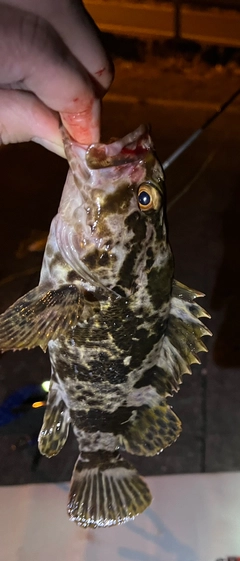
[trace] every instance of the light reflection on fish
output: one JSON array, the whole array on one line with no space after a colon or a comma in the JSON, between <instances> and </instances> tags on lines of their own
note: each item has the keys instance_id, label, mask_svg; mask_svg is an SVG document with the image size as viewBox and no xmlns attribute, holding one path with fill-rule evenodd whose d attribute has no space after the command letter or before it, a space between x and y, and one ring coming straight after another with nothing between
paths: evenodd
<instances>
[{"instance_id":1,"label":"light reflection on fish","mask_svg":"<svg viewBox=\"0 0 240 561\"><path fill-rule=\"evenodd\" d=\"M151 503L151 494L146 484L131 464L121 456L121 450L137 455L154 456L176 440L181 430L181 423L165 400L179 389L184 373L190 373L190 365L198 360L196 353L206 349L200 338L210 332L198 318L209 315L194 301L200 294L173 280L173 260L166 229L164 176L146 127L142 126L124 138L105 145L93 145L87 148L74 143L63 130L65 148L70 167L57 216L53 219L44 255L39 286L21 298L0 317L0 348L4 350L30 348L40 345L44 352L48 346L52 369L50 389L43 425L39 437L39 452L49 457L58 454L66 441L70 422L78 442L80 454L73 471L68 508L69 518L84 527L110 526L125 522L143 511Z\"/></svg>"}]
</instances>

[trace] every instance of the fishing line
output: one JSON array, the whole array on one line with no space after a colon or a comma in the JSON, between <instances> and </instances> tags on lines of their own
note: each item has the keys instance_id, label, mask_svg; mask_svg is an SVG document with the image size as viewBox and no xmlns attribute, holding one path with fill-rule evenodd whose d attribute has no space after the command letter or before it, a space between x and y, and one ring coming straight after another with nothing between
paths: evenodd
<instances>
[{"instance_id":1,"label":"fishing line","mask_svg":"<svg viewBox=\"0 0 240 561\"><path fill-rule=\"evenodd\" d=\"M167 212L189 191L194 184L202 175L206 169L212 161L218 151L216 150L215 150L207 157L200 168L194 176L175 197L171 200L167 206Z\"/></svg>"},{"instance_id":2,"label":"fishing line","mask_svg":"<svg viewBox=\"0 0 240 561\"><path fill-rule=\"evenodd\" d=\"M203 133L205 129L213 123L227 108L238 96L240 93L240 88L237 90L216 110L214 114L210 116L200 128L196 131L179 147L173 153L162 165L163 169L166 170L185 150Z\"/></svg>"}]
</instances>

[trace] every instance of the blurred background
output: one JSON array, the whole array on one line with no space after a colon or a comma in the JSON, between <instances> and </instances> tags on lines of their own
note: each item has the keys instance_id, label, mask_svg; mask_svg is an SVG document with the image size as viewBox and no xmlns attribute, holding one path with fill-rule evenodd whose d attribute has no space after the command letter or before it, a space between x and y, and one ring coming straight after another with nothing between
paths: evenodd
<instances>
[{"instance_id":1,"label":"blurred background","mask_svg":"<svg viewBox=\"0 0 240 561\"><path fill-rule=\"evenodd\" d=\"M169 401L184 424L182 434L174 445L155 458L133 459L143 474L157 474L240 470L240 306L239 287L240 265L240 102L239 97L166 172L168 207L169 235L175 258L176 279L205 293L206 297L201 303L213 316L206 322L213 333L212 340L206 340L210 353L202 355L202 364L194 367L192 376L185 376L180 392ZM219 106L240 87L240 1L208 0L194 1L143 2L97 0L86 2L86 6L101 29L104 43L114 59L116 74L114 83L103 104L102 140L126 134L143 122L150 123L158 155L162 162L215 112ZM4 310L19 297L37 285L46 237L52 217L56 214L67 170L66 162L36 145L30 143L0 148L1 193L0 250L0 312ZM37 437L43 416L46 391L41 385L50 375L49 358L39 349L0 355L0 485L69 480L77 454L77 446L72 434L60 455L50 460L40 457L37 450Z\"/></svg>"}]
</instances>

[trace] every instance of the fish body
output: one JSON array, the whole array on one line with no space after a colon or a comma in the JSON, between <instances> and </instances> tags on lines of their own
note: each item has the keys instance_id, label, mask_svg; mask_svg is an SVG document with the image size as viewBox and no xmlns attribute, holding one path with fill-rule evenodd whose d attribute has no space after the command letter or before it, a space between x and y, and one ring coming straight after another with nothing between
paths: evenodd
<instances>
[{"instance_id":1,"label":"fish body","mask_svg":"<svg viewBox=\"0 0 240 561\"><path fill-rule=\"evenodd\" d=\"M84 527L103 527L123 523L141 513L151 502L150 491L133 466L121 456L121 451L147 456L156 455L176 440L181 430L181 423L165 399L179 389L184 373L190 373L190 365L198 360L195 353L207 349L201 341L202 336L210 333L198 318L209 315L194 301L200 294L173 280L173 258L167 235L164 175L147 128L142 126L122 139L106 145L79 146L63 131L65 148L70 167L57 216L53 219L45 251L39 285L12 305L0 318L0 346L2 350L30 348L40 345L44 351L48 347L51 364L51 382L43 424L39 436L39 448L41 453L49 457L57 454L65 443L71 422L79 447L79 455L73 472L68 508L69 518Z\"/></svg>"}]
</instances>

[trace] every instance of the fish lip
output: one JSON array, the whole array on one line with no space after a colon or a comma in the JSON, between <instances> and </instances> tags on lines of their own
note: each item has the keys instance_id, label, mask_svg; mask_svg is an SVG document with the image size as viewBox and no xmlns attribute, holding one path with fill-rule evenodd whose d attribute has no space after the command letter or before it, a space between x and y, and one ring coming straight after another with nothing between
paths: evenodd
<instances>
[{"instance_id":1,"label":"fish lip","mask_svg":"<svg viewBox=\"0 0 240 561\"><path fill-rule=\"evenodd\" d=\"M132 132L127 134L121 139L105 145L106 149L106 152L107 156L115 156L120 152L127 146L136 142L137 144L142 137L146 136L149 132L149 126L147 125L141 124L139 127Z\"/></svg>"}]
</instances>

